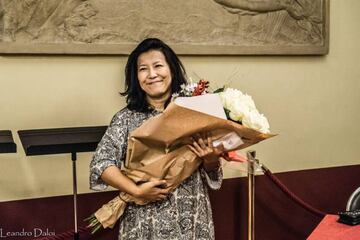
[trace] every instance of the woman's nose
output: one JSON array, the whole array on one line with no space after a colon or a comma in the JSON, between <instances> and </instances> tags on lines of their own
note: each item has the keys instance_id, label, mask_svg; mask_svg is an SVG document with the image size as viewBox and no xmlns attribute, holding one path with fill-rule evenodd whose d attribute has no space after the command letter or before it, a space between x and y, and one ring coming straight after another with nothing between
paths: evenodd
<instances>
[{"instance_id":1,"label":"woman's nose","mask_svg":"<svg viewBox=\"0 0 360 240\"><path fill-rule=\"evenodd\" d=\"M157 76L157 73L155 68L149 68L149 78L153 78Z\"/></svg>"}]
</instances>

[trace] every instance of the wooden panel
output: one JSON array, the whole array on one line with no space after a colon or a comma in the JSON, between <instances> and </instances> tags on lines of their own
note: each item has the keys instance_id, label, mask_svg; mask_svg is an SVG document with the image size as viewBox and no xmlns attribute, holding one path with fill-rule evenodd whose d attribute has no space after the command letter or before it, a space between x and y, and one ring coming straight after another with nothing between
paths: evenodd
<instances>
[{"instance_id":1,"label":"wooden panel","mask_svg":"<svg viewBox=\"0 0 360 240\"><path fill-rule=\"evenodd\" d=\"M277 240L304 240L320 222L320 218L308 212L290 200L265 176L257 176L256 181L255 228L256 239ZM321 210L328 213L335 213L345 209L347 200L351 194L359 185L360 165L349 166L280 173L275 175L291 190L304 200ZM0 227L3 235L7 232L25 231L33 232L35 227L44 231L49 230L58 234L73 228L72 196L55 197L15 201L0 203L1 214ZM221 190L210 192L215 226L216 240L240 240L247 239L247 179L243 178L225 179ZM87 217L103 204L117 195L117 191L83 194L78 196L79 206L79 221L81 227L86 225L80 220ZM116 240L118 233L118 224L113 230L106 230L94 236L87 234L82 234L80 239L87 240L97 239ZM15 237L12 240L32 239L33 238Z\"/></svg>"}]
</instances>

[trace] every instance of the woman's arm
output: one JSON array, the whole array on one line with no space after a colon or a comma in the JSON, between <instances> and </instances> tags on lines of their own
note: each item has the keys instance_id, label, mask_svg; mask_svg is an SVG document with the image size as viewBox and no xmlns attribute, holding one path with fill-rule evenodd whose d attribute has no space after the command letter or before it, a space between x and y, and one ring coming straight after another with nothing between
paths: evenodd
<instances>
[{"instance_id":1,"label":"woman's arm","mask_svg":"<svg viewBox=\"0 0 360 240\"><path fill-rule=\"evenodd\" d=\"M220 157L223 152L223 150L218 148L214 148L213 145L211 136L209 134L206 136L196 135L196 136L192 138L192 145L188 145L188 146L199 158L203 159L203 168L208 172L210 172L216 170L221 166Z\"/></svg>"},{"instance_id":2,"label":"woman's arm","mask_svg":"<svg viewBox=\"0 0 360 240\"><path fill-rule=\"evenodd\" d=\"M224 151L220 148L214 148L213 145L212 139L208 133L207 136L205 134L204 136L198 135L192 138L192 145L187 146L199 157L203 160L202 168L200 170L201 174L203 178L207 183L208 187L214 190L220 189L222 183L223 175L222 171L221 164L222 155Z\"/></svg>"},{"instance_id":3,"label":"woman's arm","mask_svg":"<svg viewBox=\"0 0 360 240\"><path fill-rule=\"evenodd\" d=\"M165 198L165 194L169 193L169 189L160 188L160 185L166 185L166 181L152 181L138 185L122 173L120 169L121 163L125 156L127 144L128 131L127 126L127 119L129 119L129 112L123 110L116 114L113 118L110 125L105 133L98 146L90 164L90 188L94 190L104 190L108 185L127 193L135 197L142 198L151 201L159 200Z\"/></svg>"},{"instance_id":4,"label":"woman's arm","mask_svg":"<svg viewBox=\"0 0 360 240\"><path fill-rule=\"evenodd\" d=\"M130 179L122 173L118 167L114 166L110 166L104 170L100 178L106 183L115 188L121 190L119 191L125 192L135 197L145 199L149 201L156 201L164 199L169 192L169 189L163 188L161 187L167 184L165 180L156 180L137 185Z\"/></svg>"}]
</instances>

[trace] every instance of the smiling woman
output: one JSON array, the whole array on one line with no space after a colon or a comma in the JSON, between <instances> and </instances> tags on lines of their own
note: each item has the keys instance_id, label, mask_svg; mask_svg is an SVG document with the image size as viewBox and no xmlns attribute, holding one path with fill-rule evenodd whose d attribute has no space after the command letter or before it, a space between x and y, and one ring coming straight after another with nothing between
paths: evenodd
<instances>
[{"instance_id":1,"label":"smiling woman","mask_svg":"<svg viewBox=\"0 0 360 240\"><path fill-rule=\"evenodd\" d=\"M149 38L140 43L129 56L125 71L125 91L121 95L126 96L127 106L130 110L134 110L142 112L148 112L151 105L150 101L157 99L162 98L164 106L162 108L166 107L170 99L170 94L180 91L180 86L186 83L186 72L181 62L173 50L167 45L159 39ZM159 106L161 102L157 101ZM159 84L155 82L160 81ZM161 91L159 87L163 88Z\"/></svg>"},{"instance_id":2,"label":"smiling woman","mask_svg":"<svg viewBox=\"0 0 360 240\"><path fill-rule=\"evenodd\" d=\"M170 89L172 79L171 72L164 55L161 51L155 50L151 50L151 51L143 53L139 56L138 61L138 78L141 89L146 93L146 99L149 104L156 109L162 111L164 108L164 104L169 98L171 94L171 87Z\"/></svg>"},{"instance_id":3,"label":"smiling woman","mask_svg":"<svg viewBox=\"0 0 360 240\"><path fill-rule=\"evenodd\" d=\"M184 67L172 49L159 39L150 38L143 41L137 46L129 56L125 71L125 91L121 95L126 96L127 106L116 114L99 144L91 163L90 170L90 185L93 190L104 190L109 184L127 194L150 203L143 205L137 205L133 203L129 203L120 219L120 230L119 239L185 239L210 240L215 238L210 202L207 187L214 189L219 189L222 181L222 171L219 167L219 160L222 152L202 151L212 149L211 141L206 141L197 136L193 143L197 151L205 154L195 154L202 159L203 164L178 186L174 191L170 191L170 187L164 179L153 179L148 182L137 184L121 172L120 168L125 157L127 149L129 135L146 120L161 113L166 107L170 101L173 93L180 91L181 85L186 83Z\"/></svg>"}]
</instances>

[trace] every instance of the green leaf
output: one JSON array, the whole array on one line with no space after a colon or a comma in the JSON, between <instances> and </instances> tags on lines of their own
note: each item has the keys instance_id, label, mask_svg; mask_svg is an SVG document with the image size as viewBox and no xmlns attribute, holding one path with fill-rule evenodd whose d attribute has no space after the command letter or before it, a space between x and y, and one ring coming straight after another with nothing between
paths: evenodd
<instances>
[{"instance_id":1,"label":"green leaf","mask_svg":"<svg viewBox=\"0 0 360 240\"><path fill-rule=\"evenodd\" d=\"M212 92L215 93L219 93L224 91L225 90L225 86L222 86L224 87L219 88Z\"/></svg>"}]
</instances>

